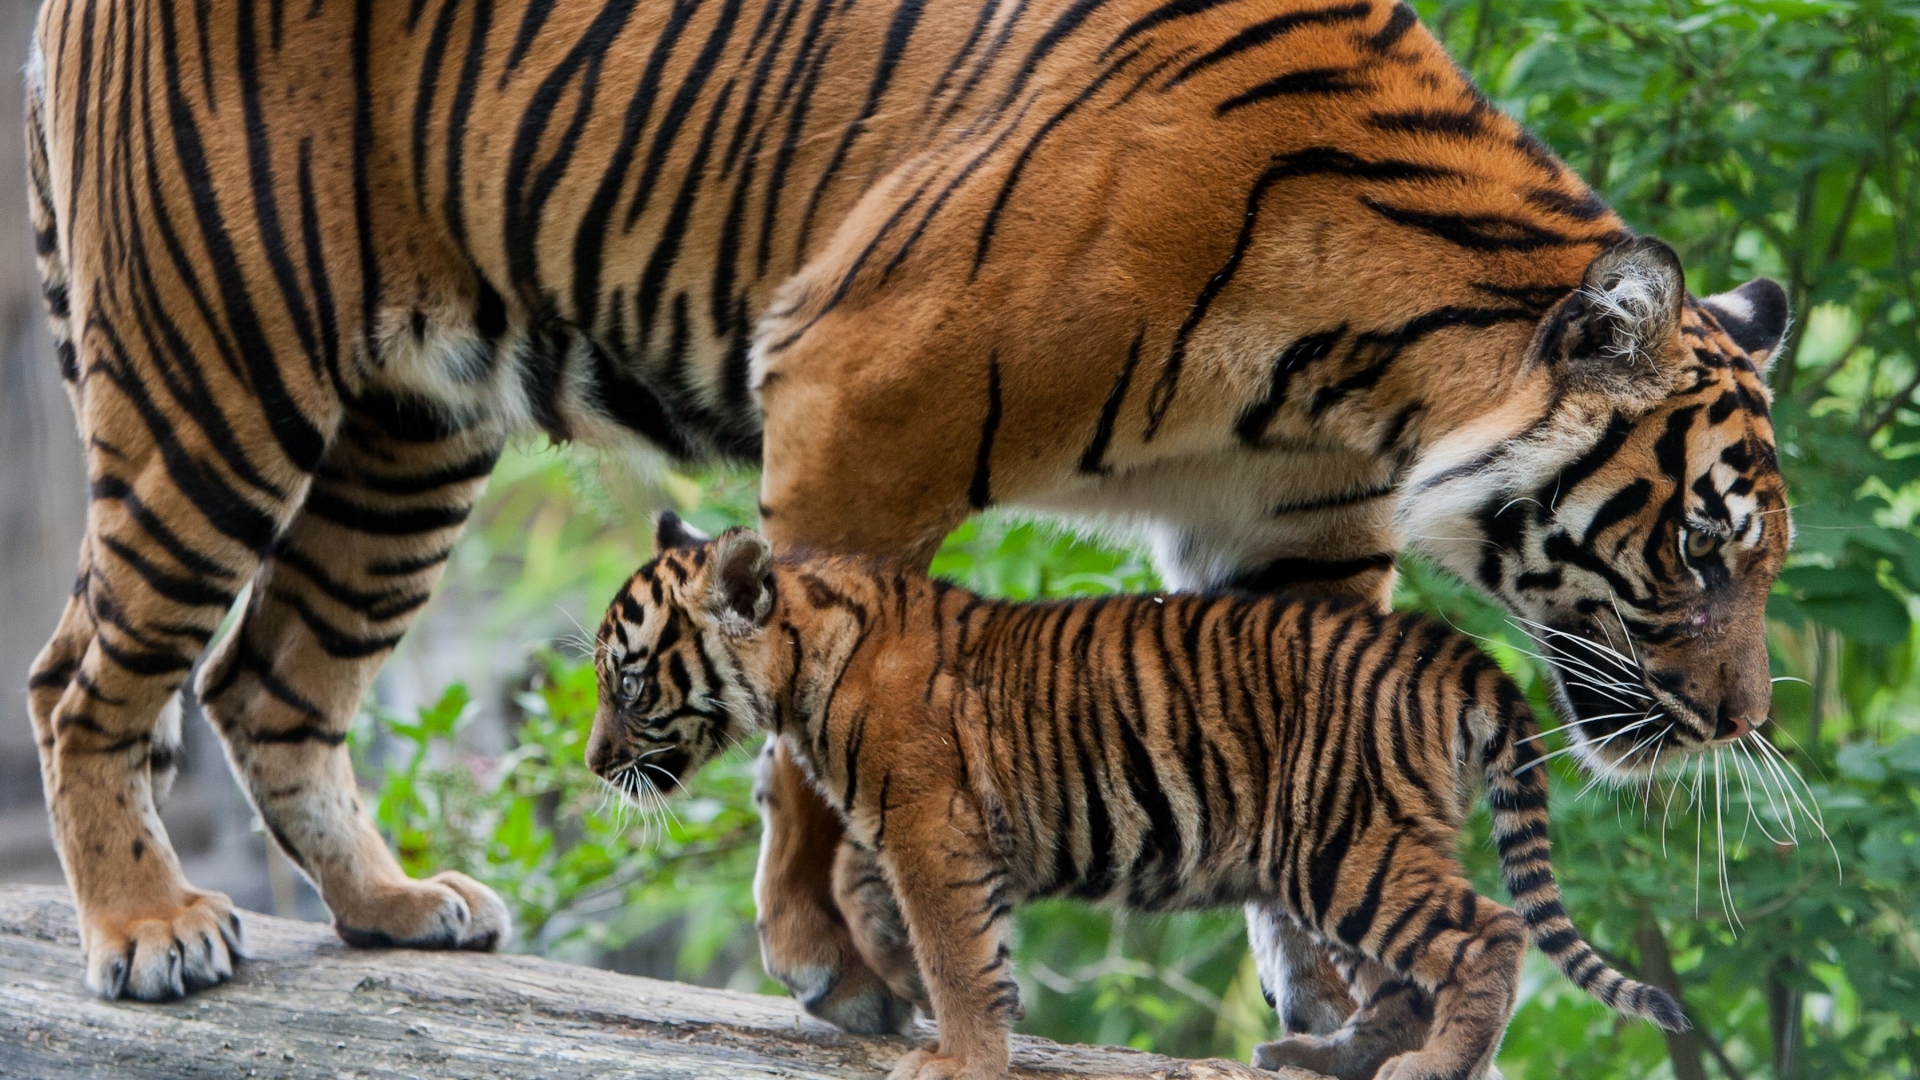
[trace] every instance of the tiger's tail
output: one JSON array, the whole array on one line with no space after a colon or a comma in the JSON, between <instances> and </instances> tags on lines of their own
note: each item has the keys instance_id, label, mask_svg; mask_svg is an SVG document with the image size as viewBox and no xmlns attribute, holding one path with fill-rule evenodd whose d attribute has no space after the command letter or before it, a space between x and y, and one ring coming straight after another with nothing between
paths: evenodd
<instances>
[{"instance_id":1,"label":"tiger's tail","mask_svg":"<svg viewBox=\"0 0 1920 1080\"><path fill-rule=\"evenodd\" d=\"M1601 958L1567 916L1549 857L1546 769L1534 764L1545 751L1532 710L1516 686L1502 676L1500 695L1503 700L1496 722L1504 719L1504 737L1497 733L1483 761L1495 841L1507 889L1532 941L1569 980L1614 1011L1645 1019L1669 1031L1683 1031L1692 1026L1679 1002L1664 989L1628 978Z\"/></svg>"}]
</instances>

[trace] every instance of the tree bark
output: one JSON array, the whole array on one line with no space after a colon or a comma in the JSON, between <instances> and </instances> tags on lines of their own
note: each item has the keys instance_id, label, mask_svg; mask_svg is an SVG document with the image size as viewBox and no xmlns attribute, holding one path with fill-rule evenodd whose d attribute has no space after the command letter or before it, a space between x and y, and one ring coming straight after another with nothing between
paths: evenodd
<instances>
[{"instance_id":1,"label":"tree bark","mask_svg":"<svg viewBox=\"0 0 1920 1080\"><path fill-rule=\"evenodd\" d=\"M520 955L347 949L327 927L247 913L243 918L250 956L231 983L164 1005L101 1001L84 990L73 912L63 889L0 885L0 1076L29 1078L138 1077L147 1080L250 1076L289 1080L407 1080L411 1078L509 1078L516 1080L791 1078L795 1080L878 1080L914 1040L850 1036L807 1016L790 1000L638 978ZM1029 1080L1154 1078L1169 1080L1321 1080L1309 1073L1276 1074L1221 1060L1190 1062L1111 1048L1067 1047L1024 1036L1014 1038L1014 1076Z\"/></svg>"}]
</instances>

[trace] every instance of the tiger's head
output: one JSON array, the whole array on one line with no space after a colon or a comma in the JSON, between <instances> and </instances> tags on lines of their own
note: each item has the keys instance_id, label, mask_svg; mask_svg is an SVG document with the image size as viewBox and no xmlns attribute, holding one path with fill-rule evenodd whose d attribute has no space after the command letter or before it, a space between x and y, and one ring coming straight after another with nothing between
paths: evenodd
<instances>
[{"instance_id":1,"label":"tiger's head","mask_svg":"<svg viewBox=\"0 0 1920 1080\"><path fill-rule=\"evenodd\" d=\"M1664 243L1643 237L1605 251L1588 267L1582 285L1547 314L1536 332L1529 364L1545 389L1545 413L1522 432L1491 447L1465 439L1424 461L1410 482L1408 505L1436 508L1409 529L1445 566L1497 596L1530 633L1549 666L1575 751L1595 774L1620 779L1644 774L1667 761L1742 738L1770 715L1771 683L1765 635L1766 600L1792 539L1787 500L1776 453L1766 374L1787 330L1787 301L1781 286L1762 278L1703 300L1688 296L1677 256Z\"/></svg>"},{"instance_id":2,"label":"tiger's head","mask_svg":"<svg viewBox=\"0 0 1920 1080\"><path fill-rule=\"evenodd\" d=\"M765 539L751 530L736 527L711 540L666 511L656 526L656 558L639 568L614 599L598 629L595 660L600 700L587 746L588 767L636 802L669 792L743 736L763 725L772 707L748 671L774 602L771 549Z\"/></svg>"}]
</instances>

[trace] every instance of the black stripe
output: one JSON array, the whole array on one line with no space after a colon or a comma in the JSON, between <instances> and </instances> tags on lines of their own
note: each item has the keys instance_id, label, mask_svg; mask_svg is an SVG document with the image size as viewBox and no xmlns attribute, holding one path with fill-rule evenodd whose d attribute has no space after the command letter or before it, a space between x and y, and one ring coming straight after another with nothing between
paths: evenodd
<instances>
[{"instance_id":1,"label":"black stripe","mask_svg":"<svg viewBox=\"0 0 1920 1080\"><path fill-rule=\"evenodd\" d=\"M324 595L374 622L387 621L409 615L425 604L431 596L427 590L409 592L403 589L389 588L373 591L356 589L341 582L315 560L291 545L283 545L274 552L274 563L289 567L308 578Z\"/></svg>"},{"instance_id":2,"label":"black stripe","mask_svg":"<svg viewBox=\"0 0 1920 1080\"><path fill-rule=\"evenodd\" d=\"M1285 592L1302 585L1346 580L1362 573L1391 568L1396 560L1392 553L1377 553L1344 560L1329 560L1295 557L1274 559L1257 569L1236 575L1229 584L1230 588L1249 592L1268 593Z\"/></svg>"},{"instance_id":3,"label":"black stripe","mask_svg":"<svg viewBox=\"0 0 1920 1080\"><path fill-rule=\"evenodd\" d=\"M1346 323L1338 328L1321 333L1304 336L1287 347L1272 361L1267 392L1261 400L1246 407L1236 421L1235 432L1239 441L1248 446L1257 446L1263 441L1266 430L1279 410L1286 401L1291 380L1306 365L1326 357L1345 334Z\"/></svg>"},{"instance_id":4,"label":"black stripe","mask_svg":"<svg viewBox=\"0 0 1920 1080\"><path fill-rule=\"evenodd\" d=\"M401 536L430 532L463 525L470 511L468 504L446 507L415 507L398 510L386 510L358 504L316 484L304 503L303 512L351 530L372 535Z\"/></svg>"},{"instance_id":5,"label":"black stripe","mask_svg":"<svg viewBox=\"0 0 1920 1080\"><path fill-rule=\"evenodd\" d=\"M421 67L417 82L411 128L411 152L416 210L424 212L426 197L426 154L434 101L447 47L461 0L444 0L421 58ZM416 14L420 8L416 0Z\"/></svg>"},{"instance_id":6,"label":"black stripe","mask_svg":"<svg viewBox=\"0 0 1920 1080\"><path fill-rule=\"evenodd\" d=\"M1221 64L1246 51L1266 45L1296 30L1307 27L1363 20L1369 16L1372 9L1370 4L1361 2L1314 10L1288 13L1263 20L1241 30L1220 45L1190 62L1163 85L1162 90L1169 90L1207 69Z\"/></svg>"},{"instance_id":7,"label":"black stripe","mask_svg":"<svg viewBox=\"0 0 1920 1080\"><path fill-rule=\"evenodd\" d=\"M1377 33L1366 39L1366 46L1376 52L1384 53L1391 49L1413 27L1418 24L1418 17L1414 10L1404 0L1395 4L1387 24Z\"/></svg>"},{"instance_id":8,"label":"black stripe","mask_svg":"<svg viewBox=\"0 0 1920 1080\"><path fill-rule=\"evenodd\" d=\"M505 184L505 233L510 281L531 304L539 301L538 250L540 222L546 204L570 162L583 129L594 110L601 61L632 13L637 0L609 0L558 64L554 65L533 95L521 117L509 155ZM573 115L557 141L550 138L548 130L554 114L577 77ZM536 170L535 154L547 143L554 145L550 158Z\"/></svg>"},{"instance_id":9,"label":"black stripe","mask_svg":"<svg viewBox=\"0 0 1920 1080\"><path fill-rule=\"evenodd\" d=\"M375 152L373 120L373 84L371 70L371 44L373 0L356 0L350 52L354 93L352 169L356 238L360 256L361 331L363 356L370 359L379 355L375 338L381 283L378 254L373 240L372 201L370 173L372 156Z\"/></svg>"},{"instance_id":10,"label":"black stripe","mask_svg":"<svg viewBox=\"0 0 1920 1080\"><path fill-rule=\"evenodd\" d=\"M1554 189L1537 187L1526 191L1525 198L1528 203L1542 209L1581 221L1595 221L1607 215L1611 210L1598 194L1589 189L1582 189L1576 194L1570 194Z\"/></svg>"},{"instance_id":11,"label":"black stripe","mask_svg":"<svg viewBox=\"0 0 1920 1080\"><path fill-rule=\"evenodd\" d=\"M1592 546L1606 529L1636 514L1647 505L1651 498L1652 486L1648 479L1642 477L1632 482L1609 497L1595 513L1586 530L1582 545Z\"/></svg>"},{"instance_id":12,"label":"black stripe","mask_svg":"<svg viewBox=\"0 0 1920 1080\"><path fill-rule=\"evenodd\" d=\"M555 6L555 0L529 0L522 16L513 45L507 57L499 83L500 88L504 88L506 81L524 59L543 25Z\"/></svg>"},{"instance_id":13,"label":"black stripe","mask_svg":"<svg viewBox=\"0 0 1920 1080\"><path fill-rule=\"evenodd\" d=\"M704 125L692 156L682 177L681 185L636 287L636 304L639 338L643 347L650 342L659 299L665 290L684 243L694 202L703 184L715 136L736 83L730 79L721 89ZM685 347L670 351L674 386L686 390L682 367L691 351L690 340ZM676 331L685 321L684 309L685 297L683 292L676 297ZM680 399L684 407L697 401L691 394Z\"/></svg>"},{"instance_id":14,"label":"black stripe","mask_svg":"<svg viewBox=\"0 0 1920 1080\"><path fill-rule=\"evenodd\" d=\"M1102 60L1111 55L1130 40L1170 22L1203 14L1234 0L1167 0L1169 1L1130 21L1118 36L1104 48L1101 54Z\"/></svg>"},{"instance_id":15,"label":"black stripe","mask_svg":"<svg viewBox=\"0 0 1920 1080\"><path fill-rule=\"evenodd\" d=\"M130 546L110 535L96 534L96 538L106 549L114 554L158 595L179 604L198 607L212 607L224 609L232 604L235 592L211 586L198 579L168 573Z\"/></svg>"},{"instance_id":16,"label":"black stripe","mask_svg":"<svg viewBox=\"0 0 1920 1080\"><path fill-rule=\"evenodd\" d=\"M1102 407L1093 438L1083 452L1078 467L1079 471L1087 474L1106 475L1111 473L1111 467L1105 464L1105 454L1110 443L1119 412L1142 352L1145 330L1143 325L1136 333L1130 346L1126 360Z\"/></svg>"},{"instance_id":17,"label":"black stripe","mask_svg":"<svg viewBox=\"0 0 1920 1080\"><path fill-rule=\"evenodd\" d=\"M1037 39L1016 69L1013 77L998 101L989 111L988 116L999 116L1021 95L1047 56L1085 23L1090 16L1106 5L1109 0L1074 0Z\"/></svg>"},{"instance_id":18,"label":"black stripe","mask_svg":"<svg viewBox=\"0 0 1920 1080\"><path fill-rule=\"evenodd\" d=\"M92 500L120 500L129 516L144 532L181 566L202 576L232 578L235 572L187 545L155 514L149 509L127 481L108 473L104 473L90 484L89 493Z\"/></svg>"},{"instance_id":19,"label":"black stripe","mask_svg":"<svg viewBox=\"0 0 1920 1080\"><path fill-rule=\"evenodd\" d=\"M1434 109L1413 109L1375 112L1368 115L1365 121L1368 127L1385 132L1469 137L1481 133L1486 113L1484 107L1477 103L1472 107L1456 110Z\"/></svg>"},{"instance_id":20,"label":"black stripe","mask_svg":"<svg viewBox=\"0 0 1920 1080\"><path fill-rule=\"evenodd\" d=\"M316 643L331 656L342 659L361 659L379 654L391 649L401 640L401 634L376 637L363 637L349 633L335 626L317 614L300 596L285 590L275 589L272 594L273 598L292 608L312 634Z\"/></svg>"},{"instance_id":21,"label":"black stripe","mask_svg":"<svg viewBox=\"0 0 1920 1080\"><path fill-rule=\"evenodd\" d=\"M1404 834L1396 832L1388 839L1385 849L1377 859L1376 864L1360 903L1348 911L1335 928L1335 937L1357 948L1370 929L1379 910L1386 879L1393 868L1393 858Z\"/></svg>"},{"instance_id":22,"label":"black stripe","mask_svg":"<svg viewBox=\"0 0 1920 1080\"><path fill-rule=\"evenodd\" d=\"M1598 242L1594 239L1571 237L1507 215L1489 213L1477 214L1446 212L1428 212L1388 205L1367 195L1359 200L1370 209L1395 223L1412 227L1471 250L1527 252L1546 248Z\"/></svg>"},{"instance_id":23,"label":"black stripe","mask_svg":"<svg viewBox=\"0 0 1920 1080\"><path fill-rule=\"evenodd\" d=\"M1266 80L1220 103L1214 111L1218 117L1241 108L1277 98L1291 96L1351 93L1368 88L1363 84L1351 81L1352 70L1340 68L1311 68Z\"/></svg>"},{"instance_id":24,"label":"black stripe","mask_svg":"<svg viewBox=\"0 0 1920 1080\"><path fill-rule=\"evenodd\" d=\"M775 114L793 97L782 140L776 148L764 198L760 238L756 255L756 271L762 277L768 272L781 195L802 135L814 92L833 47L833 41L820 42L822 26L835 5L832 0L813 0L815 5L776 100Z\"/></svg>"},{"instance_id":25,"label":"black stripe","mask_svg":"<svg viewBox=\"0 0 1920 1080\"><path fill-rule=\"evenodd\" d=\"M977 451L975 468L969 488L969 502L976 510L986 508L991 502L991 452L996 433L1002 417L1001 383L997 357L990 355L988 374L988 403L986 416L983 422Z\"/></svg>"}]
</instances>

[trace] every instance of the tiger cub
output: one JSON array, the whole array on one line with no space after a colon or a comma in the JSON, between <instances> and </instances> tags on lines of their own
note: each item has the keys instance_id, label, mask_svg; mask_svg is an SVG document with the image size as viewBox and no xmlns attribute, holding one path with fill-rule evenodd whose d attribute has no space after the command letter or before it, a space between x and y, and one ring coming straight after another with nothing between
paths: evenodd
<instances>
[{"instance_id":1,"label":"tiger cub","mask_svg":"<svg viewBox=\"0 0 1920 1080\"><path fill-rule=\"evenodd\" d=\"M657 527L657 553L615 598L597 633L601 700L586 753L592 770L631 796L676 785L747 732L763 728L788 745L896 898L907 934L873 933L872 920L853 919L866 958L938 1018L939 1044L901 1059L894 1080L984 1080L1008 1074L1010 1025L1021 1010L1009 963L1008 919L1017 901L1064 894L1155 912L1253 903L1279 912L1341 955L1370 957L1431 1002L1426 1024L1362 1008L1342 1031L1263 1047L1261 1064L1394 1079L1485 1077L1510 1017L1527 937L1573 981L1614 1010L1678 1030L1687 1022L1673 997L1607 967L1566 917L1548 859L1545 771L1519 767L1543 753L1533 714L1515 684L1469 640L1426 619L1344 602L1247 595L1120 596L1052 603L994 602L920 575L845 557L775 560L760 534L736 528L708 541L665 514ZM1506 884L1518 912L1474 893L1453 853L1472 788L1484 781ZM843 892L863 887L844 857L837 876Z\"/></svg>"}]
</instances>

